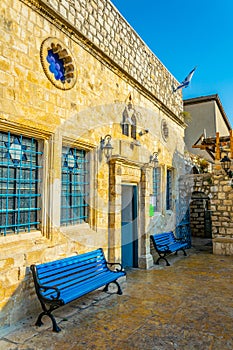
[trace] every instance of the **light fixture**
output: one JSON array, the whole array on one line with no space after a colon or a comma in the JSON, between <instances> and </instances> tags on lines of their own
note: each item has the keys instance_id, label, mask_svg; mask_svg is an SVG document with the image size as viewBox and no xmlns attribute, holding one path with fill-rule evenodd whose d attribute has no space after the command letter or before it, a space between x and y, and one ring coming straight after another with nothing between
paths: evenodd
<instances>
[{"instance_id":1,"label":"light fixture","mask_svg":"<svg viewBox=\"0 0 233 350\"><path fill-rule=\"evenodd\" d=\"M233 173L230 169L231 165L231 161L230 158L226 155L220 160L223 171L224 169L229 178L232 178L233 177Z\"/></svg>"},{"instance_id":2,"label":"light fixture","mask_svg":"<svg viewBox=\"0 0 233 350\"><path fill-rule=\"evenodd\" d=\"M100 145L100 149L104 151L104 154L107 160L109 160L109 159L112 155L113 146L112 146L111 142L112 138L111 135L107 134L103 139L101 136Z\"/></svg>"},{"instance_id":3,"label":"light fixture","mask_svg":"<svg viewBox=\"0 0 233 350\"><path fill-rule=\"evenodd\" d=\"M158 157L159 152L157 151L158 152L154 152L150 157L150 163L154 168L158 167L159 162Z\"/></svg>"},{"instance_id":4,"label":"light fixture","mask_svg":"<svg viewBox=\"0 0 233 350\"><path fill-rule=\"evenodd\" d=\"M139 136L142 136L148 133L149 131L149 129L143 129L145 130L141 130L139 133Z\"/></svg>"}]
</instances>

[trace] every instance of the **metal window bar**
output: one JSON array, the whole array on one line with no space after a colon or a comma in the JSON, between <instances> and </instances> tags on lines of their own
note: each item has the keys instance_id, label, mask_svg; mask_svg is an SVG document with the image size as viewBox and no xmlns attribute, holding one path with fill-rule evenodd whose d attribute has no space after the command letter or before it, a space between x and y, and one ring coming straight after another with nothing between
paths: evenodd
<instances>
[{"instance_id":1,"label":"metal window bar","mask_svg":"<svg viewBox=\"0 0 233 350\"><path fill-rule=\"evenodd\" d=\"M62 150L62 175L61 198L61 225L65 225L65 226L78 224L79 223L85 222L88 217L88 194L87 190L89 183L87 180L89 173L87 167L88 160L87 159L85 150L80 150L75 148L63 147Z\"/></svg>"},{"instance_id":2,"label":"metal window bar","mask_svg":"<svg viewBox=\"0 0 233 350\"><path fill-rule=\"evenodd\" d=\"M153 190L154 202L153 200L154 208L154 212L158 212L160 209L160 194L161 180L160 182L161 176L161 172L159 167L153 169Z\"/></svg>"},{"instance_id":3,"label":"metal window bar","mask_svg":"<svg viewBox=\"0 0 233 350\"><path fill-rule=\"evenodd\" d=\"M169 169L167 169L167 175L166 192L166 210L171 210L172 208L172 171Z\"/></svg>"},{"instance_id":4,"label":"metal window bar","mask_svg":"<svg viewBox=\"0 0 233 350\"><path fill-rule=\"evenodd\" d=\"M41 181L38 176L38 170L42 167L38 165L38 159L43 153L38 151L38 142L33 138L28 138L14 135L9 132L8 133L0 132L0 235L4 235L11 233L16 233L34 230L38 228L39 223L38 216L40 209L38 205L38 199L41 195L38 191L38 183Z\"/></svg>"}]
</instances>

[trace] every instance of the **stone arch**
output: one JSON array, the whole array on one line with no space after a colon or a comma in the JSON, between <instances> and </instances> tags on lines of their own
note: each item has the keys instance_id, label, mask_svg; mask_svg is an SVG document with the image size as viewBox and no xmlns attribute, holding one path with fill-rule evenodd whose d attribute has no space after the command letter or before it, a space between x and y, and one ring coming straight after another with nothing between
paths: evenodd
<instances>
[{"instance_id":1,"label":"stone arch","mask_svg":"<svg viewBox=\"0 0 233 350\"><path fill-rule=\"evenodd\" d=\"M179 180L179 185L180 197L186 199L187 209L191 201L192 193L201 192L209 199L209 210L211 209L211 226L212 226L211 235L213 246L213 254L226 255L233 255L233 186L229 178L220 171L215 173L197 174L181 176ZM180 221L180 217L178 217L178 224Z\"/></svg>"},{"instance_id":2,"label":"stone arch","mask_svg":"<svg viewBox=\"0 0 233 350\"><path fill-rule=\"evenodd\" d=\"M212 231L211 208L213 211L213 205L216 195L213 174L186 174L185 176L181 176L179 180L179 201L178 205L177 228L178 236L184 237L179 233L185 229L185 237L192 245L192 237L208 238L212 238Z\"/></svg>"}]
</instances>

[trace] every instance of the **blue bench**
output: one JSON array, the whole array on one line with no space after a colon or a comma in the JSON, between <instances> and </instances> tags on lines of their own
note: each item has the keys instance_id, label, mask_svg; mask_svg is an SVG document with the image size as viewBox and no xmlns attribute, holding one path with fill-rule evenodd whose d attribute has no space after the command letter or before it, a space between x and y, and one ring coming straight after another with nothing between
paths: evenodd
<instances>
[{"instance_id":1,"label":"blue bench","mask_svg":"<svg viewBox=\"0 0 233 350\"><path fill-rule=\"evenodd\" d=\"M78 298L103 286L105 286L103 291L107 292L110 283L115 283L118 288L116 293L122 295L122 291L117 279L122 276L126 276L126 272L122 270L122 265L118 263L108 263L106 260L102 248L86 253L38 265L32 265L30 266L33 276L36 292L42 307L43 311L38 317L36 324L37 327L43 325L42 318L45 315L49 316L52 321L53 327L53 331L57 332L61 331L57 324L52 312L59 307L73 301ZM108 266L119 265L113 272Z\"/></svg>"},{"instance_id":2,"label":"blue bench","mask_svg":"<svg viewBox=\"0 0 233 350\"><path fill-rule=\"evenodd\" d=\"M184 254L185 256L187 255L185 251L188 247L188 243L183 241L176 238L175 237L172 231L168 232L166 232L158 234L151 235L150 237L154 247L156 251L159 255L159 257L156 262L157 265L162 258L166 261L166 266L171 266L166 258L166 256L172 254L172 253L176 253L181 250Z\"/></svg>"}]
</instances>

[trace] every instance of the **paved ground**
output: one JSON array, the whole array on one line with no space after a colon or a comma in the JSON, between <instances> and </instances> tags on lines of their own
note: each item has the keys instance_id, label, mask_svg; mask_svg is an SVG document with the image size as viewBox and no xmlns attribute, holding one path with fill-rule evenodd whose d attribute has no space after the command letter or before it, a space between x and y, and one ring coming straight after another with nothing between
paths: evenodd
<instances>
[{"instance_id":1,"label":"paved ground","mask_svg":"<svg viewBox=\"0 0 233 350\"><path fill-rule=\"evenodd\" d=\"M123 295L108 294L97 291L85 298L55 311L63 332L57 333L52 332L50 320L45 320L45 324L39 328L33 325L35 319L27 320L21 324L19 329L0 337L0 350L70 350L77 349L126 350L130 349L157 350L184 349L215 350L233 349L233 257L217 256L212 255L210 245L196 245L188 252L188 258L182 256L170 258L173 266L167 267L163 266L159 267L155 266L148 271L135 269L128 271L127 281L122 281Z\"/></svg>"}]
</instances>

